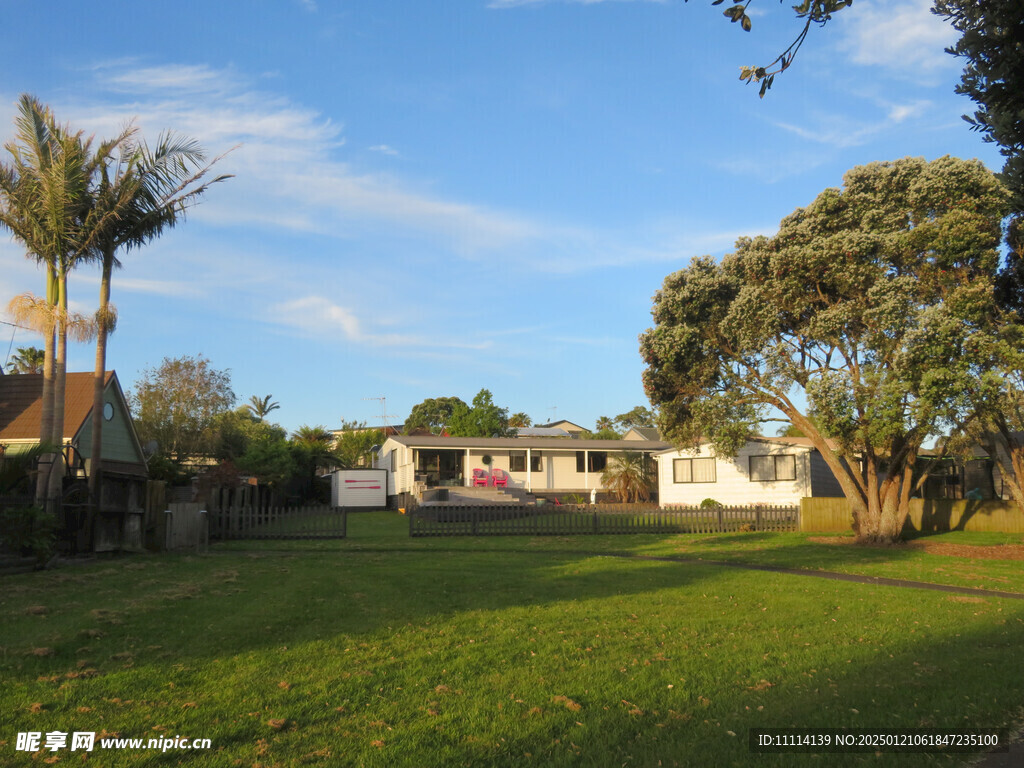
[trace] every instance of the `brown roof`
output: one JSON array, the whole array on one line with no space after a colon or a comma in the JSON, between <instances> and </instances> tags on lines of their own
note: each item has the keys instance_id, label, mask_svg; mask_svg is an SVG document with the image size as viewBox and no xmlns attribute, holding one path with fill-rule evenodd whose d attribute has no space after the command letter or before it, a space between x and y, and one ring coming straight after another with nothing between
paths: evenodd
<instances>
[{"instance_id":1,"label":"brown roof","mask_svg":"<svg viewBox=\"0 0 1024 768\"><path fill-rule=\"evenodd\" d=\"M42 374L17 374L0 377L0 440L39 440L42 404ZM93 397L93 372L67 373L66 378L64 428L65 439L72 439L84 424L92 409ZM104 385L108 384L114 371L106 371Z\"/></svg>"}]
</instances>

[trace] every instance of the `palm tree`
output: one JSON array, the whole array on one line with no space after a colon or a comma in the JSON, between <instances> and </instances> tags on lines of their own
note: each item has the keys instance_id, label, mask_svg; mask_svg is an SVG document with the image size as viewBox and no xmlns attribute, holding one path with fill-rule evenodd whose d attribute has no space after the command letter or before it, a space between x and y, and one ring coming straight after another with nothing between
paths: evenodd
<instances>
[{"instance_id":1,"label":"palm tree","mask_svg":"<svg viewBox=\"0 0 1024 768\"><path fill-rule=\"evenodd\" d=\"M508 427L513 428L523 428L532 426L532 419L524 412L518 412L511 415L508 419Z\"/></svg>"},{"instance_id":2,"label":"palm tree","mask_svg":"<svg viewBox=\"0 0 1024 768\"><path fill-rule=\"evenodd\" d=\"M41 324L45 341L40 442L61 445L63 440L64 389L67 345L67 278L70 271L88 252L87 231L90 218L89 179L92 141L57 124L51 111L27 93L19 99L16 140L5 145L12 161L10 165L0 163L0 221L25 248L28 255L46 266L47 304L50 309L49 318L43 313ZM46 473L40 473L37 488L37 501L54 495L46 486ZM53 489L60 482L61 472L50 472ZM59 454L50 461L60 461Z\"/></svg>"},{"instance_id":3,"label":"palm tree","mask_svg":"<svg viewBox=\"0 0 1024 768\"><path fill-rule=\"evenodd\" d=\"M605 487L616 494L621 502L629 503L649 500L653 483L653 473L648 459L642 452L626 451L610 456L602 476L602 482Z\"/></svg>"},{"instance_id":4,"label":"palm tree","mask_svg":"<svg viewBox=\"0 0 1024 768\"><path fill-rule=\"evenodd\" d=\"M601 416L595 422L596 431L600 432L605 430L609 430L613 429L613 420L607 416Z\"/></svg>"},{"instance_id":5,"label":"palm tree","mask_svg":"<svg viewBox=\"0 0 1024 768\"><path fill-rule=\"evenodd\" d=\"M17 353L8 364L8 371L13 374L38 374L42 373L45 360L45 352L33 346L17 348Z\"/></svg>"},{"instance_id":6,"label":"palm tree","mask_svg":"<svg viewBox=\"0 0 1024 768\"><path fill-rule=\"evenodd\" d=\"M253 415L261 421L271 412L280 408L280 405L276 401L272 402L272 395L268 395L262 398L253 395L250 399L249 403L245 406Z\"/></svg>"},{"instance_id":7,"label":"palm tree","mask_svg":"<svg viewBox=\"0 0 1024 768\"><path fill-rule=\"evenodd\" d=\"M94 373L89 488L94 503L99 503L102 481L102 436L107 342L116 325L116 310L110 302L112 271L121 266L117 252L140 247L184 219L186 212L211 185L231 177L225 174L203 182L210 169L221 157L207 163L205 153L197 142L171 133L161 134L154 150L137 140L137 129L130 124L116 141L104 144L96 158L93 194L95 231L91 240L91 251L101 264L99 307L96 314L97 340Z\"/></svg>"}]
</instances>

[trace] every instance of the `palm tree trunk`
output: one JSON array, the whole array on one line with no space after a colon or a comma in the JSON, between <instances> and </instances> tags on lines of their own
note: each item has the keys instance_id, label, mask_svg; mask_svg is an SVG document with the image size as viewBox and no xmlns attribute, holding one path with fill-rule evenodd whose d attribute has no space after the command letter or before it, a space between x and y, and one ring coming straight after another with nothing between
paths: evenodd
<instances>
[{"instance_id":1,"label":"palm tree trunk","mask_svg":"<svg viewBox=\"0 0 1024 768\"><path fill-rule=\"evenodd\" d=\"M92 429L90 449L89 494L91 504L87 512L86 533L91 545L95 514L102 499L102 448L103 412L103 396L104 392L107 342L110 325L108 317L111 279L113 264L113 250L104 253L99 303L97 315L97 339L93 385Z\"/></svg>"},{"instance_id":2,"label":"palm tree trunk","mask_svg":"<svg viewBox=\"0 0 1024 768\"><path fill-rule=\"evenodd\" d=\"M68 321L67 304L67 275L65 270L59 276L58 315L56 327L57 339L55 362L53 397L53 417L52 442L59 448L50 476L49 495L51 499L60 497L62 493L64 472L63 451L67 348Z\"/></svg>"},{"instance_id":3,"label":"palm tree trunk","mask_svg":"<svg viewBox=\"0 0 1024 768\"><path fill-rule=\"evenodd\" d=\"M53 423L55 360L55 326L52 313L45 321L44 362L40 422L40 445L46 445L52 443ZM48 495L49 470L55 458L51 453L40 457L40 469L36 485L36 504L41 506L46 503ZM47 303L53 309L57 302L56 277L52 266L47 265Z\"/></svg>"}]
</instances>

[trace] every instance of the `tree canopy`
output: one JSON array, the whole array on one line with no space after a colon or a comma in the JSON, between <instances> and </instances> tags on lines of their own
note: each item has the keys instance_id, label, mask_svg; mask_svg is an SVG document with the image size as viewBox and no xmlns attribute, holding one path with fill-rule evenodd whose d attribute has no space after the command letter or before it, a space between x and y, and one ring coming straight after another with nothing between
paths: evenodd
<instances>
[{"instance_id":1,"label":"tree canopy","mask_svg":"<svg viewBox=\"0 0 1024 768\"><path fill-rule=\"evenodd\" d=\"M516 431L508 426L508 409L497 406L493 401L492 393L486 389L481 389L474 398L471 407L464 404L455 406L447 431L451 436L472 437L513 436Z\"/></svg>"},{"instance_id":2,"label":"tree canopy","mask_svg":"<svg viewBox=\"0 0 1024 768\"><path fill-rule=\"evenodd\" d=\"M861 539L890 540L899 535L917 479L912 475L919 449L962 405L962 395L975 385L987 359L1002 220L1006 207L1006 190L980 162L944 157L929 163L917 157L857 167L845 174L843 189L826 189L809 205L784 218L775 237L740 238L736 251L717 263L709 257L695 258L687 268L668 276L654 300L654 326L641 336L645 389L652 403L660 409L659 426L667 439L690 448L707 439L721 456L733 456L774 408L811 439L837 478L853 509L855 529Z\"/></svg>"},{"instance_id":3,"label":"tree canopy","mask_svg":"<svg viewBox=\"0 0 1024 768\"><path fill-rule=\"evenodd\" d=\"M1024 213L1024 45L1024 5L1018 0L935 0L933 12L950 22L962 35L955 45L946 49L948 53L966 60L961 80L955 91L970 97L978 106L973 115L964 116L974 130L981 132L985 141L997 143L1006 160L1001 177L1011 193L1011 209L1018 214Z\"/></svg>"},{"instance_id":4,"label":"tree canopy","mask_svg":"<svg viewBox=\"0 0 1024 768\"><path fill-rule=\"evenodd\" d=\"M211 429L217 416L231 408L235 401L235 395L231 388L230 372L215 369L206 357L199 355L164 359L158 367L144 370L128 398L140 439L144 442L156 440L163 455L179 460L209 453L213 450L213 435Z\"/></svg>"},{"instance_id":5,"label":"tree canopy","mask_svg":"<svg viewBox=\"0 0 1024 768\"><path fill-rule=\"evenodd\" d=\"M466 403L457 397L440 397L426 399L412 408L410 414L405 423L405 432L410 433L415 430L427 430L434 434L440 434L445 431L452 418L455 408L459 406L466 407Z\"/></svg>"}]
</instances>

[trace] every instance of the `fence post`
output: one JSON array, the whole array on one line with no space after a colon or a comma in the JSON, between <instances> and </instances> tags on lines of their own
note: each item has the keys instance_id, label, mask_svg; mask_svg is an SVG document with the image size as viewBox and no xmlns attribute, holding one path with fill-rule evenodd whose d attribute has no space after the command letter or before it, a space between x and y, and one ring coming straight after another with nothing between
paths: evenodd
<instances>
[{"instance_id":1,"label":"fence post","mask_svg":"<svg viewBox=\"0 0 1024 768\"><path fill-rule=\"evenodd\" d=\"M596 534L598 533L598 513L596 509L593 513L593 533Z\"/></svg>"},{"instance_id":2,"label":"fence post","mask_svg":"<svg viewBox=\"0 0 1024 768\"><path fill-rule=\"evenodd\" d=\"M209 544L209 534L210 530L209 521L209 516L207 510L199 510L201 534L197 539L197 550L199 549L200 541L202 546L201 552L208 552Z\"/></svg>"},{"instance_id":3,"label":"fence post","mask_svg":"<svg viewBox=\"0 0 1024 768\"><path fill-rule=\"evenodd\" d=\"M717 532L723 532L723 512L724 508L720 505L717 510L718 528Z\"/></svg>"},{"instance_id":4,"label":"fence post","mask_svg":"<svg viewBox=\"0 0 1024 768\"><path fill-rule=\"evenodd\" d=\"M170 510L165 510L164 514L165 516L165 523L164 550L167 551L171 549L171 544L173 541L173 512Z\"/></svg>"},{"instance_id":5,"label":"fence post","mask_svg":"<svg viewBox=\"0 0 1024 768\"><path fill-rule=\"evenodd\" d=\"M471 514L471 535L476 536L477 534L477 523L479 514L479 510L473 509L470 514Z\"/></svg>"},{"instance_id":6,"label":"fence post","mask_svg":"<svg viewBox=\"0 0 1024 768\"><path fill-rule=\"evenodd\" d=\"M757 505L755 509L755 531L762 531L762 509L761 505Z\"/></svg>"}]
</instances>

